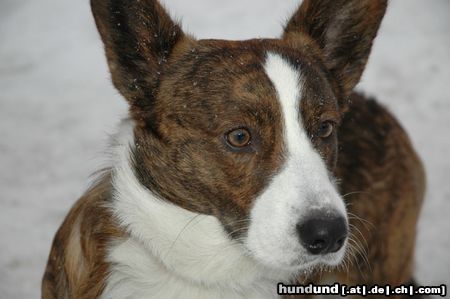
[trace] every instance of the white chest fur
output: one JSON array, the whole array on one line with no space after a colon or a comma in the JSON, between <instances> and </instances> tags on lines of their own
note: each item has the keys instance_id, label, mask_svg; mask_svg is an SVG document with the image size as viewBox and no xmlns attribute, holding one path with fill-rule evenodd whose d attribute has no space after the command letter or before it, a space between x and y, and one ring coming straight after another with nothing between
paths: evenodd
<instances>
[{"instance_id":1,"label":"white chest fur","mask_svg":"<svg viewBox=\"0 0 450 299\"><path fill-rule=\"evenodd\" d=\"M168 268L159 258L152 255L150 251L135 240L130 239L123 243L115 246L111 252L110 258L114 265L102 298L190 298L194 299L209 298L276 298L276 282L262 278L257 282L252 269L239 269L240 273L235 273L242 277L247 274L247 281L252 275L255 280L247 284L237 281L238 278L229 277L221 283L199 283L197 275L200 271L205 271L197 261L188 261L187 264L192 263L197 265L193 266L190 273L192 279L178 274L176 270ZM219 276L227 274L224 269L210 269L211 276ZM231 271L227 271L232 275Z\"/></svg>"}]
</instances>

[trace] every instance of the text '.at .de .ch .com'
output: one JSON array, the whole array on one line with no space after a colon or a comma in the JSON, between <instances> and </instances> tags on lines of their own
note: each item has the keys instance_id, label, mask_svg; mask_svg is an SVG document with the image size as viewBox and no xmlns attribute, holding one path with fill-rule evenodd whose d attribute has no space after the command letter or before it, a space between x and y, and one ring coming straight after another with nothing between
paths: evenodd
<instances>
[{"instance_id":1,"label":"text '.at .de .ch .com'","mask_svg":"<svg viewBox=\"0 0 450 299\"><path fill-rule=\"evenodd\" d=\"M278 295L329 295L350 296L359 295L357 296L380 295L388 296L403 295L413 296L416 295L437 295L445 297L447 293L447 286L443 284L439 286L424 286L404 285L396 286L386 285L382 286L376 285L371 286L365 285L348 286L344 284L336 283L332 285L316 285L312 284L304 285L286 285L282 283L278 283L277 288Z\"/></svg>"}]
</instances>

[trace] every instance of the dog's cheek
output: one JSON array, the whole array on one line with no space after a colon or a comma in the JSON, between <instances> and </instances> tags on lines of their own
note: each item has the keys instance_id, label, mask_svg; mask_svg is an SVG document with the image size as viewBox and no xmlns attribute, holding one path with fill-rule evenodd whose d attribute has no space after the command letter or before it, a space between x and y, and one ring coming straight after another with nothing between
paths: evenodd
<instances>
[{"instance_id":1,"label":"dog's cheek","mask_svg":"<svg viewBox=\"0 0 450 299\"><path fill-rule=\"evenodd\" d=\"M244 154L240 156L229 152L220 144L213 141L207 143L197 142L195 146L190 147L189 151L184 151L185 158L190 164L191 171L196 171L197 175L193 181L197 180L197 184L209 190L209 196L204 198L212 207L213 215L217 217L222 223L227 232L234 236L245 231L245 223L244 219L248 218L248 214L254 195L258 189L258 182L253 174L255 171L254 166L256 163L251 155ZM202 190L198 190L202 197L205 195Z\"/></svg>"},{"instance_id":2,"label":"dog's cheek","mask_svg":"<svg viewBox=\"0 0 450 299\"><path fill-rule=\"evenodd\" d=\"M232 205L236 199L241 201L243 193L239 175L236 175L237 170L235 165L231 159L222 153L215 139L195 138L184 140L171 146L170 163L176 170L170 179L182 186L184 190L180 194L185 200L196 201L205 205L210 205L215 210L219 210L224 209L224 205L228 205L227 209L237 210Z\"/></svg>"},{"instance_id":3,"label":"dog's cheek","mask_svg":"<svg viewBox=\"0 0 450 299\"><path fill-rule=\"evenodd\" d=\"M225 146L215 139L211 140L198 139L178 146L175 162L179 165L179 170L174 180L181 179L189 183L186 194L190 194L191 200L199 201L209 206L212 215L218 218L225 230L233 239L240 240L245 236L249 225L248 221L251 208L256 197L263 189L270 177L270 172L261 160L260 156L249 153L237 153L227 150Z\"/></svg>"}]
</instances>

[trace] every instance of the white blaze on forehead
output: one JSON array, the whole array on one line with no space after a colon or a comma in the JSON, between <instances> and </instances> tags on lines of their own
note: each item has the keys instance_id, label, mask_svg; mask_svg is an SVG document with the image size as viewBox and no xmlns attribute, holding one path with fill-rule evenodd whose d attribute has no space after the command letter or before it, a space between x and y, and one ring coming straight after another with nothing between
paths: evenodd
<instances>
[{"instance_id":1,"label":"white blaze on forehead","mask_svg":"<svg viewBox=\"0 0 450 299\"><path fill-rule=\"evenodd\" d=\"M297 168L297 173L302 173L310 178L318 180L316 183L323 184L322 179L329 180L327 170L325 164L313 146L303 125L300 110L300 103L302 96L302 80L300 72L296 69L279 55L270 53L267 57L265 68L267 74L276 89L278 98L282 111L284 126L285 143L287 151L287 157L286 168L292 167ZM322 187L313 185L308 188L316 189ZM304 178L309 184L314 183L310 179Z\"/></svg>"},{"instance_id":2,"label":"white blaze on forehead","mask_svg":"<svg viewBox=\"0 0 450 299\"><path fill-rule=\"evenodd\" d=\"M300 72L278 54L269 53L264 67L267 75L276 89L278 99L283 117L283 128L285 151L285 160L281 171L273 177L270 183L262 194L256 199L251 212L251 221L248 233L246 245L252 253L262 261L272 266L302 268L306 268L312 265L314 257L308 254L306 250L301 246L296 231L296 224L300 223L314 209L339 213L345 217L345 206L331 181L325 164L318 152L314 148L302 123L300 111L300 103L302 96L302 76ZM335 253L335 258L331 257L330 263L341 259L342 251Z\"/></svg>"},{"instance_id":3,"label":"white blaze on forehead","mask_svg":"<svg viewBox=\"0 0 450 299\"><path fill-rule=\"evenodd\" d=\"M299 111L299 107L301 95L301 89L300 85L301 81L300 73L279 55L273 54L268 54L265 67L266 72L273 84L277 92L278 99L281 106L284 120L285 140L290 154L294 154L302 149L299 143L299 138L302 139L306 138L305 132L302 128L300 115Z\"/></svg>"}]
</instances>

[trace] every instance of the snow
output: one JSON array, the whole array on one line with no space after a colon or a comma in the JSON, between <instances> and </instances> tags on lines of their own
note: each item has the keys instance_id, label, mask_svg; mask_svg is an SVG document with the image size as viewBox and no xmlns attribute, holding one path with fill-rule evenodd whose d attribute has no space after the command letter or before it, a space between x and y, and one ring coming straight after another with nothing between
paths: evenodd
<instances>
[{"instance_id":1,"label":"snow","mask_svg":"<svg viewBox=\"0 0 450 299\"><path fill-rule=\"evenodd\" d=\"M90 13L89 1L55 0L1 0L0 5L0 234L0 293L3 298L39 298L40 283L53 235L71 206L87 187L89 175L102 164L102 153L108 132L113 132L119 118L126 114L126 104L110 84L102 47ZM446 0L423 1L419 0L392 0L374 49L366 72L359 88L377 97L395 113L408 131L424 162L428 173L428 192L418 231L417 262L417 278L423 284L450 283L450 187L447 176L450 171L450 140L448 130L450 123L450 34L450 2ZM190 0L164 0L173 15L182 18L185 29L199 37L242 39L256 37L272 37L280 34L282 23L298 4L297 0L282 1L270 0Z\"/></svg>"}]
</instances>

